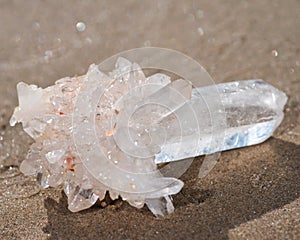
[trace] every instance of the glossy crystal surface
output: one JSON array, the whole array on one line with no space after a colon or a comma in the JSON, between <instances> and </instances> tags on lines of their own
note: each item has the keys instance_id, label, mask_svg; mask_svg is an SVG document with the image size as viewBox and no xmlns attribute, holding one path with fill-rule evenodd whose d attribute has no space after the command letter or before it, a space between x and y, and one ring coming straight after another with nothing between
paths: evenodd
<instances>
[{"instance_id":1,"label":"glossy crystal surface","mask_svg":"<svg viewBox=\"0 0 300 240\"><path fill-rule=\"evenodd\" d=\"M67 196L70 210L75 212L91 207L98 199L102 200L108 190L112 200L121 197L134 207L141 208L146 204L155 216L160 216L174 211L171 195L178 193L184 185L177 177L165 175L157 168L157 163L165 163L259 143L270 137L283 118L283 108L287 99L286 95L262 80L252 80L233 82L193 89L191 82L179 79L173 81L166 75L159 73L146 77L138 64L130 62L123 58L119 58L113 71L108 74L102 73L96 65L91 65L86 75L72 78L67 77L56 81L55 85L43 89L36 86L19 83L17 87L19 103L11 119L11 125L21 122L25 131L35 140L19 169L26 175L36 175L42 187L63 185Z\"/></svg>"}]
</instances>

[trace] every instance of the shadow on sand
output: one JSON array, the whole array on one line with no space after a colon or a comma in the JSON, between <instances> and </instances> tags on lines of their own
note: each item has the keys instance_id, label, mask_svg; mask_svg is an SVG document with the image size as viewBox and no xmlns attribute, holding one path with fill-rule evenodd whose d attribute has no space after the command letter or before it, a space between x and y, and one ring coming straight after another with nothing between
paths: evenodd
<instances>
[{"instance_id":1,"label":"shadow on sand","mask_svg":"<svg viewBox=\"0 0 300 240\"><path fill-rule=\"evenodd\" d=\"M285 205L300 197L300 146L277 139L272 138L263 144L243 149L236 150L223 153L221 160L207 177L203 179L197 179L197 172L201 163L201 158L197 158L189 169L182 177L186 184L181 192L174 197L175 213L168 216L163 219L157 219L145 208L138 210L124 203L118 208L109 207L105 209L100 209L96 207L77 213L69 212L65 195L57 202L52 199L46 199L44 203L48 213L48 224L43 231L51 235L50 239L209 239L227 239L229 230L239 225Z\"/></svg>"}]
</instances>

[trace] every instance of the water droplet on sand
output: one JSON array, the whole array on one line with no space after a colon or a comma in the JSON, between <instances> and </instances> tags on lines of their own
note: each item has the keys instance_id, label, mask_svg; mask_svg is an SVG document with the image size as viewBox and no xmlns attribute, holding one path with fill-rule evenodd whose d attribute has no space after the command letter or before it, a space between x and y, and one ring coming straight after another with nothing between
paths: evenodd
<instances>
[{"instance_id":1,"label":"water droplet on sand","mask_svg":"<svg viewBox=\"0 0 300 240\"><path fill-rule=\"evenodd\" d=\"M204 35L204 31L200 26L197 30L200 35L203 36Z\"/></svg>"},{"instance_id":2,"label":"water droplet on sand","mask_svg":"<svg viewBox=\"0 0 300 240\"><path fill-rule=\"evenodd\" d=\"M272 49L272 55L275 57L279 56L278 55L278 51L274 49L273 51Z\"/></svg>"},{"instance_id":3,"label":"water droplet on sand","mask_svg":"<svg viewBox=\"0 0 300 240\"><path fill-rule=\"evenodd\" d=\"M79 32L83 32L86 28L86 27L85 23L81 22L79 22L76 24L76 28Z\"/></svg>"}]
</instances>

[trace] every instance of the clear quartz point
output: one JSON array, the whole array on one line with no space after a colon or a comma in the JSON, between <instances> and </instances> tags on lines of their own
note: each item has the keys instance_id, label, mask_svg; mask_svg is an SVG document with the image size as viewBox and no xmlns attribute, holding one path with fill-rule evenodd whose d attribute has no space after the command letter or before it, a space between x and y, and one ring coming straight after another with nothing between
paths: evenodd
<instances>
[{"instance_id":1,"label":"clear quartz point","mask_svg":"<svg viewBox=\"0 0 300 240\"><path fill-rule=\"evenodd\" d=\"M96 64L91 65L86 75L71 78L67 77L59 80L55 84L44 89L23 83L17 85L19 103L11 119L11 125L21 122L25 132L35 140L20 167L20 171L27 176L35 175L42 188L63 186L68 199L69 209L74 212L89 208L99 199L103 200L107 191L113 200L120 197L134 207L139 208L146 204L155 216L162 216L174 211L171 195L177 194L185 184L178 178L183 174L187 162L191 163L193 157L251 145L259 143L270 137L283 118L283 108L287 100L287 95L261 80L250 80L227 83L193 89L191 83L182 79L172 81L169 76L159 73L146 77L139 65L119 57L113 71L104 74ZM207 163L201 175L204 176L213 166L213 157ZM171 162L162 168L158 168L157 164Z\"/></svg>"},{"instance_id":2,"label":"clear quartz point","mask_svg":"<svg viewBox=\"0 0 300 240\"><path fill-rule=\"evenodd\" d=\"M215 86L211 86L193 89L191 100L175 113L185 116L185 112L191 106L195 112L196 119L201 119L198 126L188 131L183 130L179 138L175 131L161 147L161 152L156 155L155 162L160 163L169 162L201 155L214 153L227 150L249 146L260 143L269 138L282 121L284 116L283 109L288 97L285 94L269 84L262 80L245 80L241 81L218 84ZM211 126L209 114L209 109L206 108L202 98L214 91L216 86L223 106L219 111L225 116L225 128L223 134L213 132ZM217 145L212 145L211 141L221 143ZM179 144L181 149L185 149L185 151L177 151ZM190 120L186 119L187 123Z\"/></svg>"}]
</instances>

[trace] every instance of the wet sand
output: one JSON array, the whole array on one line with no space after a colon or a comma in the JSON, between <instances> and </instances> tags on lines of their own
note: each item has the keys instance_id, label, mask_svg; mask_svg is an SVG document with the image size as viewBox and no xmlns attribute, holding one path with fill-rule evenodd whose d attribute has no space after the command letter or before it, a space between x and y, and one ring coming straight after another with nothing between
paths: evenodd
<instances>
[{"instance_id":1,"label":"wet sand","mask_svg":"<svg viewBox=\"0 0 300 240\"><path fill-rule=\"evenodd\" d=\"M196 178L203 156L195 159L192 166L181 178L186 184L181 192L173 197L176 212L162 219L156 219L147 208L138 210L124 202L101 208L96 206L78 213L71 213L67 208L66 198L60 189L46 189L31 197L19 199L0 197L0 239L300 239L300 233L300 30L300 2L296 0L278 1L240 1L236 0L224 1L97 1L35 1L27 2L2 0L0 4L0 39L1 43L0 66L0 134L0 163L5 165L18 164L24 157L32 140L21 131L21 127L9 128L8 121L17 102L15 84L20 81L37 84L44 87L52 84L61 77L84 74L91 63L99 63L106 58L121 51L137 47L148 46L162 47L179 50L203 64L216 83L236 80L262 78L288 94L289 100L285 109L285 119L272 138L260 145L224 152L213 170L203 179ZM80 20L86 24L86 31L78 32L75 26ZM0 190L6 187L7 182L0 178Z\"/></svg>"}]
</instances>

